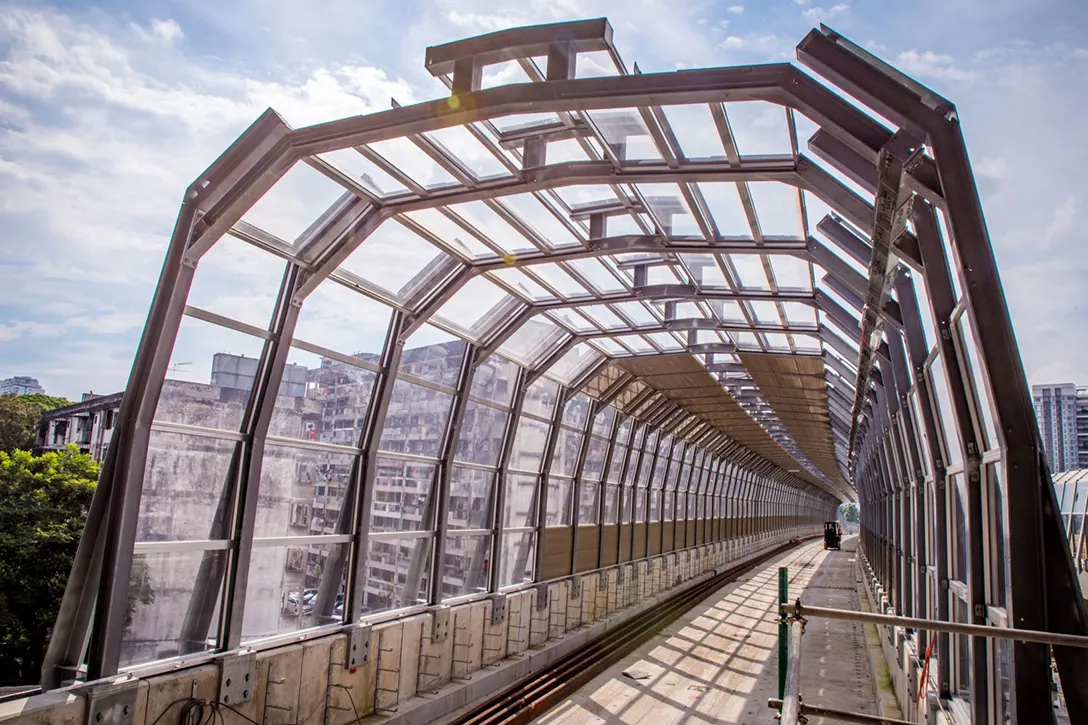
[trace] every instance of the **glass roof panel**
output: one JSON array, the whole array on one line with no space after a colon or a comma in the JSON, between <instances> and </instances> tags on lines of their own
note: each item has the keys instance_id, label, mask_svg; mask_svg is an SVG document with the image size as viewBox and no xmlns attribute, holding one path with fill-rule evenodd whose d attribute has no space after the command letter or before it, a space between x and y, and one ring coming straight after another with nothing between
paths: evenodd
<instances>
[{"instance_id":1,"label":"glass roof panel","mask_svg":"<svg viewBox=\"0 0 1088 725\"><path fill-rule=\"evenodd\" d=\"M640 335L618 335L615 339L622 344L627 346L637 353L654 352L654 348Z\"/></svg>"},{"instance_id":2,"label":"glass roof panel","mask_svg":"<svg viewBox=\"0 0 1088 725\"><path fill-rule=\"evenodd\" d=\"M459 290L435 313L436 317L442 319L474 340L478 340L481 334L490 329L495 321L491 318L499 306L510 301L512 297L482 275L473 278Z\"/></svg>"},{"instance_id":3,"label":"glass roof panel","mask_svg":"<svg viewBox=\"0 0 1088 725\"><path fill-rule=\"evenodd\" d=\"M738 150L741 155L792 154L785 109L780 106L763 101L727 103L726 109Z\"/></svg>"},{"instance_id":4,"label":"glass roof panel","mask_svg":"<svg viewBox=\"0 0 1088 725\"><path fill-rule=\"evenodd\" d=\"M510 253L535 250L536 248L527 238L481 201L473 201L468 203L447 205L447 209L460 217L482 234L492 243L504 251Z\"/></svg>"},{"instance_id":5,"label":"glass roof panel","mask_svg":"<svg viewBox=\"0 0 1088 725\"><path fill-rule=\"evenodd\" d=\"M725 152L708 106L704 104L686 104L662 107L664 114L674 131L684 154L688 158L725 158Z\"/></svg>"},{"instance_id":6,"label":"glass roof panel","mask_svg":"<svg viewBox=\"0 0 1088 725\"><path fill-rule=\"evenodd\" d=\"M461 126L452 126L423 134L451 153L478 178L489 177L510 176L509 170L478 140L467 130Z\"/></svg>"},{"instance_id":7,"label":"glass roof panel","mask_svg":"<svg viewBox=\"0 0 1088 725\"><path fill-rule=\"evenodd\" d=\"M618 344L614 339L607 337L594 338L587 342L610 355L622 355L629 354L629 351Z\"/></svg>"},{"instance_id":8,"label":"glass roof panel","mask_svg":"<svg viewBox=\"0 0 1088 725\"><path fill-rule=\"evenodd\" d=\"M404 193L409 189L354 149L343 149L317 155L320 159L332 165L347 176L360 181L362 185L374 191L382 196Z\"/></svg>"},{"instance_id":9,"label":"glass roof panel","mask_svg":"<svg viewBox=\"0 0 1088 725\"><path fill-rule=\"evenodd\" d=\"M544 284L553 288L565 298L587 294L588 290L580 283L557 265L552 263L533 265L527 269L529 273L540 278Z\"/></svg>"},{"instance_id":10,"label":"glass roof panel","mask_svg":"<svg viewBox=\"0 0 1088 725\"><path fill-rule=\"evenodd\" d=\"M548 370L548 374L566 384L570 383L580 374L603 357L600 353L584 343L578 343Z\"/></svg>"},{"instance_id":11,"label":"glass roof panel","mask_svg":"<svg viewBox=\"0 0 1088 725\"><path fill-rule=\"evenodd\" d=\"M724 236L734 236L742 238L751 238L751 231L735 183L729 182L715 182L698 184L720 234Z\"/></svg>"},{"instance_id":12,"label":"glass roof panel","mask_svg":"<svg viewBox=\"0 0 1088 725\"><path fill-rule=\"evenodd\" d=\"M776 323L780 322L778 312L775 303L768 301L754 301L750 303L757 321L767 323Z\"/></svg>"},{"instance_id":13,"label":"glass roof panel","mask_svg":"<svg viewBox=\"0 0 1088 725\"><path fill-rule=\"evenodd\" d=\"M532 82L516 60L511 60L484 66L482 71L481 88L485 89L497 86L515 83L527 83Z\"/></svg>"},{"instance_id":14,"label":"glass roof panel","mask_svg":"<svg viewBox=\"0 0 1088 725\"><path fill-rule=\"evenodd\" d=\"M558 115L554 113L527 113L523 114L515 114L498 117L493 120L494 125L501 131L509 131L519 129L523 127L529 127L548 124L556 124L560 123L560 119Z\"/></svg>"},{"instance_id":15,"label":"glass roof panel","mask_svg":"<svg viewBox=\"0 0 1088 725\"><path fill-rule=\"evenodd\" d=\"M515 292L527 300L533 301L548 300L553 300L557 298L537 282L517 268L510 267L496 269L486 274L492 276L504 282L514 288Z\"/></svg>"},{"instance_id":16,"label":"glass roof panel","mask_svg":"<svg viewBox=\"0 0 1088 725\"><path fill-rule=\"evenodd\" d=\"M647 283L651 285L660 284L675 284L686 280L678 276L671 266L665 265L657 265L650 267L647 271ZM633 270L628 272L633 274Z\"/></svg>"},{"instance_id":17,"label":"glass roof panel","mask_svg":"<svg viewBox=\"0 0 1088 725\"><path fill-rule=\"evenodd\" d=\"M807 305L797 302L782 302L787 317L791 322L814 323L815 319L814 309Z\"/></svg>"},{"instance_id":18,"label":"glass roof panel","mask_svg":"<svg viewBox=\"0 0 1088 725\"><path fill-rule=\"evenodd\" d=\"M410 228L414 224L421 227L420 234L430 234L460 256L469 259L496 259L500 256L498 252L489 248L474 237L446 215L435 209L426 209L406 212L393 218L399 221L403 219L403 223Z\"/></svg>"},{"instance_id":19,"label":"glass roof panel","mask_svg":"<svg viewBox=\"0 0 1088 725\"><path fill-rule=\"evenodd\" d=\"M579 314L581 310L574 309L570 310L557 310L549 313L549 317L571 330L577 332L598 331L598 328L589 321L584 315Z\"/></svg>"},{"instance_id":20,"label":"glass roof panel","mask_svg":"<svg viewBox=\"0 0 1088 725\"><path fill-rule=\"evenodd\" d=\"M736 255L732 260L740 280L741 286L750 289L757 289L764 290L769 289L766 275L759 257L755 255Z\"/></svg>"},{"instance_id":21,"label":"glass roof panel","mask_svg":"<svg viewBox=\"0 0 1088 725\"><path fill-rule=\"evenodd\" d=\"M548 164L555 164L574 161L589 161L590 159L586 152L576 139L567 139L565 140L555 141L548 143L546 155L546 160Z\"/></svg>"},{"instance_id":22,"label":"glass roof panel","mask_svg":"<svg viewBox=\"0 0 1088 725\"><path fill-rule=\"evenodd\" d=\"M638 302L623 302L615 304L615 308L639 325L646 325L659 323L659 321L644 305Z\"/></svg>"},{"instance_id":23,"label":"glass roof panel","mask_svg":"<svg viewBox=\"0 0 1088 725\"><path fill-rule=\"evenodd\" d=\"M511 358L526 365L532 365L544 351L553 349L558 340L566 335L557 325L543 316L537 314L511 335L499 349Z\"/></svg>"},{"instance_id":24,"label":"glass roof panel","mask_svg":"<svg viewBox=\"0 0 1088 725\"><path fill-rule=\"evenodd\" d=\"M771 262L779 287L809 290L811 286L811 280L809 272L809 263L798 258L786 255L771 256Z\"/></svg>"},{"instance_id":25,"label":"glass roof panel","mask_svg":"<svg viewBox=\"0 0 1088 725\"><path fill-rule=\"evenodd\" d=\"M650 333L645 336L662 348L667 351L678 351L685 348L672 334L664 333Z\"/></svg>"},{"instance_id":26,"label":"glass roof panel","mask_svg":"<svg viewBox=\"0 0 1088 725\"><path fill-rule=\"evenodd\" d=\"M606 330L625 329L630 326L620 318L610 309L602 305L592 305L579 308L580 313L581 312Z\"/></svg>"},{"instance_id":27,"label":"glass roof panel","mask_svg":"<svg viewBox=\"0 0 1088 725\"><path fill-rule=\"evenodd\" d=\"M606 236L639 235L647 233L635 220L633 217L627 214L608 217L606 224ZM652 230L652 225L647 218L647 228Z\"/></svg>"},{"instance_id":28,"label":"glass roof panel","mask_svg":"<svg viewBox=\"0 0 1088 725\"><path fill-rule=\"evenodd\" d=\"M375 152L402 172L419 185L429 189L456 184L456 179L434 161L418 147L406 138L400 137L368 144L368 148Z\"/></svg>"},{"instance_id":29,"label":"glass roof panel","mask_svg":"<svg viewBox=\"0 0 1088 725\"><path fill-rule=\"evenodd\" d=\"M293 245L303 232L338 200L348 192L341 186L305 163L298 162L242 216L242 220Z\"/></svg>"},{"instance_id":30,"label":"glass roof panel","mask_svg":"<svg viewBox=\"0 0 1088 725\"><path fill-rule=\"evenodd\" d=\"M618 74L615 64L607 51L593 51L578 54L576 66L576 78L607 76L613 76Z\"/></svg>"},{"instance_id":31,"label":"glass roof panel","mask_svg":"<svg viewBox=\"0 0 1088 725\"><path fill-rule=\"evenodd\" d=\"M404 303L425 282L435 267L447 259L447 255L394 219L384 223L373 233L342 263L341 268L357 275L376 287L390 294L394 300Z\"/></svg>"},{"instance_id":32,"label":"glass roof panel","mask_svg":"<svg viewBox=\"0 0 1088 725\"><path fill-rule=\"evenodd\" d=\"M619 291L627 288L616 276L611 270L607 263L596 259L576 259L567 263L589 281L598 292L610 292Z\"/></svg>"},{"instance_id":33,"label":"glass roof panel","mask_svg":"<svg viewBox=\"0 0 1088 725\"><path fill-rule=\"evenodd\" d=\"M556 214L551 211L555 202L551 201L544 201L532 194L516 194L504 197L501 202L514 212L552 248L562 247L580 244L580 237L557 218Z\"/></svg>"},{"instance_id":34,"label":"glass roof panel","mask_svg":"<svg viewBox=\"0 0 1088 725\"><path fill-rule=\"evenodd\" d=\"M779 182L750 182L749 187L756 207L761 229L765 235L786 235L801 237L803 233L800 218L800 208L796 188Z\"/></svg>"},{"instance_id":35,"label":"glass roof panel","mask_svg":"<svg viewBox=\"0 0 1088 725\"><path fill-rule=\"evenodd\" d=\"M757 337L753 333L745 332L732 333L732 338L739 348L758 348L759 344Z\"/></svg>"}]
</instances>

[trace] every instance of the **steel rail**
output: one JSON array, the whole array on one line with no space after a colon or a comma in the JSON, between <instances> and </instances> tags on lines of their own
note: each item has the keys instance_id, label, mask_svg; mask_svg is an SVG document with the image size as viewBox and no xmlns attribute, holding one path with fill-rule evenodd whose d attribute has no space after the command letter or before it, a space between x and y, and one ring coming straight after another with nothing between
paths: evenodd
<instances>
[{"instance_id":1,"label":"steel rail","mask_svg":"<svg viewBox=\"0 0 1088 725\"><path fill-rule=\"evenodd\" d=\"M748 562L707 578L684 591L670 596L657 606L635 616L591 642L585 644L538 673L531 674L453 720L449 725L521 725L538 717L647 641L663 627L729 582L778 555L797 546L792 542L776 548Z\"/></svg>"},{"instance_id":2,"label":"steel rail","mask_svg":"<svg viewBox=\"0 0 1088 725\"><path fill-rule=\"evenodd\" d=\"M980 625L904 617L892 615L809 606L799 603L782 605L781 611L790 616L813 617L821 617L846 621L854 621L947 633L1079 648L1088 648L1088 636L1083 636L1052 632Z\"/></svg>"},{"instance_id":3,"label":"steel rail","mask_svg":"<svg viewBox=\"0 0 1088 725\"><path fill-rule=\"evenodd\" d=\"M918 725L914 722L900 719L843 710L801 703L798 710L802 716L807 715L818 717L824 717L845 722L878 725ZM768 700L768 707L777 710L781 709L783 705L783 700L773 698Z\"/></svg>"}]
</instances>

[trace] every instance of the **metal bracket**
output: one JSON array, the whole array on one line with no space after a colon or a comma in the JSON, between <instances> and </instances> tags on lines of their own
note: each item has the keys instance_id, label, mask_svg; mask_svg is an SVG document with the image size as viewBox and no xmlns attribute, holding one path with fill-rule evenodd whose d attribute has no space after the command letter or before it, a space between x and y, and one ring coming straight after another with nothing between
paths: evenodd
<instances>
[{"instance_id":1,"label":"metal bracket","mask_svg":"<svg viewBox=\"0 0 1088 725\"><path fill-rule=\"evenodd\" d=\"M218 701L223 704L233 706L250 700L255 692L257 682L256 663L256 653L250 650L225 655L218 659L220 670L219 693Z\"/></svg>"},{"instance_id":2,"label":"metal bracket","mask_svg":"<svg viewBox=\"0 0 1088 725\"><path fill-rule=\"evenodd\" d=\"M347 650L345 655L344 668L350 670L369 663L370 659L371 625L367 624L355 624L348 628Z\"/></svg>"},{"instance_id":3,"label":"metal bracket","mask_svg":"<svg viewBox=\"0 0 1088 725\"><path fill-rule=\"evenodd\" d=\"M501 623L506 620L507 608L507 594L493 594L490 599L492 605L491 614L491 624L497 624Z\"/></svg>"},{"instance_id":4,"label":"metal bracket","mask_svg":"<svg viewBox=\"0 0 1088 725\"><path fill-rule=\"evenodd\" d=\"M85 725L133 725L135 718L136 702L139 689L139 680L126 678L125 679L89 687L83 691L87 699L87 707L84 721Z\"/></svg>"},{"instance_id":5,"label":"metal bracket","mask_svg":"<svg viewBox=\"0 0 1088 725\"><path fill-rule=\"evenodd\" d=\"M536 587L536 608L538 611L546 608L549 603L549 586L546 584L541 584Z\"/></svg>"},{"instance_id":6,"label":"metal bracket","mask_svg":"<svg viewBox=\"0 0 1088 725\"><path fill-rule=\"evenodd\" d=\"M573 576L570 580L570 587L569 598L580 598L582 589L580 576Z\"/></svg>"},{"instance_id":7,"label":"metal bracket","mask_svg":"<svg viewBox=\"0 0 1088 725\"><path fill-rule=\"evenodd\" d=\"M446 606L439 606L432 610L432 621L431 638L432 642L441 642L447 639L449 632L450 607Z\"/></svg>"},{"instance_id":8,"label":"metal bracket","mask_svg":"<svg viewBox=\"0 0 1088 725\"><path fill-rule=\"evenodd\" d=\"M609 584L609 580L610 576L609 573L612 569L602 569L598 574L597 580L598 590L603 591L607 591Z\"/></svg>"}]
</instances>

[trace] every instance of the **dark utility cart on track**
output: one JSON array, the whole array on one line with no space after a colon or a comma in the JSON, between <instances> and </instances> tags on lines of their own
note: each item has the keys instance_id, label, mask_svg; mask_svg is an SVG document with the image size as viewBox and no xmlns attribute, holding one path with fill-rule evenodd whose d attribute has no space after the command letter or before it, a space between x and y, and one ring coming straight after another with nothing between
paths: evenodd
<instances>
[{"instance_id":1,"label":"dark utility cart on track","mask_svg":"<svg viewBox=\"0 0 1088 725\"><path fill-rule=\"evenodd\" d=\"M839 550L841 547L842 533L841 525L836 521L829 521L824 523L824 548Z\"/></svg>"}]
</instances>

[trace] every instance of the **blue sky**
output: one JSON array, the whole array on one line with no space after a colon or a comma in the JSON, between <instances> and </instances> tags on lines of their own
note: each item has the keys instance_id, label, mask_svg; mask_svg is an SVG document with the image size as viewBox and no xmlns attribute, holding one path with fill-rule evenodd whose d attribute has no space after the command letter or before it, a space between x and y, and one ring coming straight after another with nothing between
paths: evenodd
<instances>
[{"instance_id":1,"label":"blue sky","mask_svg":"<svg viewBox=\"0 0 1088 725\"><path fill-rule=\"evenodd\" d=\"M953 0L909 2L692 2L679 7L650 1L542 0L287 3L276 0L224 2L2 3L0 17L0 378L18 374L38 376L49 392L76 397L82 391L111 392L123 388L183 189L258 114L271 105L295 126L387 108L392 96L403 104L441 95L443 89L421 67L425 46L512 25L608 16L624 61L652 70L789 60L798 41L818 22L827 23L956 102L965 128L1026 367L1033 382L1072 380L1088 384L1088 348L1083 283L1088 277L1088 233L1079 221L1088 206L1082 180L1088 156L1081 129L1088 103L1088 5L1076 1Z\"/></svg>"}]
</instances>

